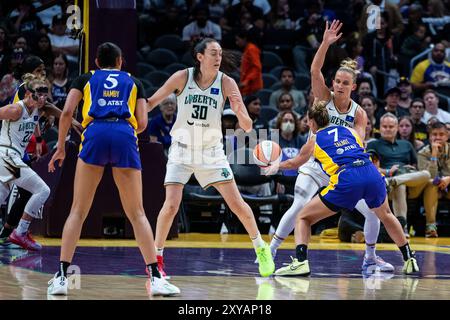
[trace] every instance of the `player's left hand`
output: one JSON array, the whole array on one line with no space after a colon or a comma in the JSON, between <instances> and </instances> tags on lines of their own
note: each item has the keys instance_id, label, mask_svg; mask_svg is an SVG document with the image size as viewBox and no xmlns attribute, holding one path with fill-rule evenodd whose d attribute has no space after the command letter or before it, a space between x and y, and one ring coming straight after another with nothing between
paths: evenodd
<instances>
[{"instance_id":1,"label":"player's left hand","mask_svg":"<svg viewBox=\"0 0 450 320\"><path fill-rule=\"evenodd\" d=\"M267 176L276 174L279 170L279 163L274 163L276 164L272 164L269 166L261 168L261 171L263 175Z\"/></svg>"}]
</instances>

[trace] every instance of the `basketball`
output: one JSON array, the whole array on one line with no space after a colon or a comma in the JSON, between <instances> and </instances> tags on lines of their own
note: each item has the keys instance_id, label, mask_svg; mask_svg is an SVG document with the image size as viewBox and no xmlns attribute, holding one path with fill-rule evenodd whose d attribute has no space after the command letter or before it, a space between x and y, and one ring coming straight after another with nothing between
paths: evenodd
<instances>
[{"instance_id":1,"label":"basketball","mask_svg":"<svg viewBox=\"0 0 450 320\"><path fill-rule=\"evenodd\" d=\"M272 164L280 162L282 155L281 149L279 145L275 142L267 140L261 142L254 148L253 155L255 163L256 164L261 167L266 167Z\"/></svg>"}]
</instances>

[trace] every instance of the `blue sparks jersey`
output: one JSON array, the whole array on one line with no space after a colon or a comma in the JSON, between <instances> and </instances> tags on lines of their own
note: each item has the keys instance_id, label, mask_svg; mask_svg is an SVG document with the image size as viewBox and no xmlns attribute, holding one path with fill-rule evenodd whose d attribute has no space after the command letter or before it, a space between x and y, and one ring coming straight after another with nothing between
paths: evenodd
<instances>
[{"instance_id":1,"label":"blue sparks jersey","mask_svg":"<svg viewBox=\"0 0 450 320\"><path fill-rule=\"evenodd\" d=\"M93 119L102 119L115 117L126 120L136 129L137 127L137 122L134 114L138 97L143 99L144 95L142 85L128 73L122 71L110 69L100 69L81 76L72 84L72 88L80 90L83 94L83 101L82 112L83 120L82 124L85 128Z\"/></svg>"},{"instance_id":2,"label":"blue sparks jersey","mask_svg":"<svg viewBox=\"0 0 450 320\"><path fill-rule=\"evenodd\" d=\"M320 129L316 134L316 141L314 149L314 156L321 164L323 170L330 176L336 173L336 172L342 165L350 163L356 160L365 160L370 161L369 156L365 151L363 143L356 132L352 129L341 126L330 126Z\"/></svg>"}]
</instances>

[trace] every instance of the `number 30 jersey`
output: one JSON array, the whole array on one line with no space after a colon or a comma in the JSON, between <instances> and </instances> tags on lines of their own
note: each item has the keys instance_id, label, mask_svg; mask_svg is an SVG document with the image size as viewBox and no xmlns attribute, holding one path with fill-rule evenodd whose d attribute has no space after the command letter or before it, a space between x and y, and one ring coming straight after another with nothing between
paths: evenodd
<instances>
[{"instance_id":1,"label":"number 30 jersey","mask_svg":"<svg viewBox=\"0 0 450 320\"><path fill-rule=\"evenodd\" d=\"M205 89L201 89L196 82L193 75L193 68L187 68L187 80L185 86L181 92L177 97L177 119L171 131L172 140L178 142L185 144L191 147L198 147L207 148L219 145L222 139L221 120L225 98L223 95L222 84L223 73L219 71L215 79L209 87Z\"/></svg>"},{"instance_id":2,"label":"number 30 jersey","mask_svg":"<svg viewBox=\"0 0 450 320\"><path fill-rule=\"evenodd\" d=\"M94 119L110 118L114 117L127 120L136 130L137 122L134 114L138 98L146 98L144 90L140 81L132 76L128 73L118 70L112 69L101 69L84 74L73 81L71 88L77 89L83 93L83 100L82 113L83 119L82 126L85 127Z\"/></svg>"},{"instance_id":3,"label":"number 30 jersey","mask_svg":"<svg viewBox=\"0 0 450 320\"><path fill-rule=\"evenodd\" d=\"M38 108L34 108L32 112L28 113L27 109L23 101L19 100L17 103L22 107L22 113L19 119L15 121L9 120L3 120L0 137L0 146L8 147L20 153L20 156L23 157L26 148L38 122L39 118Z\"/></svg>"}]
</instances>

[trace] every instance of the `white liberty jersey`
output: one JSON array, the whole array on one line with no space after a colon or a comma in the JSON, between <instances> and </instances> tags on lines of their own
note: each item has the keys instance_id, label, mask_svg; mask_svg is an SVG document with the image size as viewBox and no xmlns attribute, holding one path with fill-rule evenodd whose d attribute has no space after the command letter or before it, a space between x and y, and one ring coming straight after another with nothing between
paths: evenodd
<instances>
[{"instance_id":1,"label":"white liberty jersey","mask_svg":"<svg viewBox=\"0 0 450 320\"><path fill-rule=\"evenodd\" d=\"M347 113L343 113L339 112L334 104L334 94L335 93L331 92L331 98L326 106L329 116L330 125L335 125L347 127L354 128L356 113L359 105L351 99L351 104L350 108ZM306 163L299 168L299 173L303 173L308 175L312 177L315 182L321 187L328 185L329 178L326 173L324 173L321 167L318 162L316 162L314 157L312 156ZM310 131L308 136L308 140L315 135Z\"/></svg>"},{"instance_id":2,"label":"white liberty jersey","mask_svg":"<svg viewBox=\"0 0 450 320\"><path fill-rule=\"evenodd\" d=\"M219 71L216 78L210 86L204 90L200 88L194 79L193 74L193 68L187 68L188 75L186 84L182 91L177 97L177 118L171 132L172 140L178 142L188 145L190 147L196 147L207 148L216 146L221 144L222 136L221 120L225 99L223 95L222 84L223 73Z\"/></svg>"},{"instance_id":3,"label":"white liberty jersey","mask_svg":"<svg viewBox=\"0 0 450 320\"><path fill-rule=\"evenodd\" d=\"M357 110L359 106L355 101L351 100L351 105L349 111L344 113L340 112L334 104L334 94L335 93L331 92L331 98L326 106L329 116L330 124L347 127L354 128L355 119Z\"/></svg>"},{"instance_id":4,"label":"white liberty jersey","mask_svg":"<svg viewBox=\"0 0 450 320\"><path fill-rule=\"evenodd\" d=\"M15 121L7 120L3 120L0 136L0 146L5 152L7 155L10 152L20 153L20 156L23 157L25 150L34 131L38 123L39 116L39 112L36 107L30 114L28 111L23 101L21 100L16 103L21 104L22 110L22 114L20 118Z\"/></svg>"}]
</instances>

